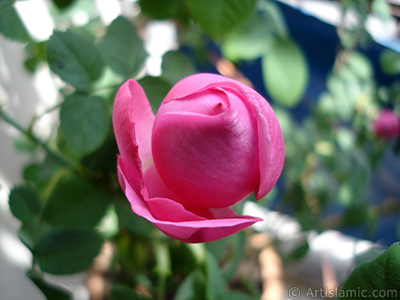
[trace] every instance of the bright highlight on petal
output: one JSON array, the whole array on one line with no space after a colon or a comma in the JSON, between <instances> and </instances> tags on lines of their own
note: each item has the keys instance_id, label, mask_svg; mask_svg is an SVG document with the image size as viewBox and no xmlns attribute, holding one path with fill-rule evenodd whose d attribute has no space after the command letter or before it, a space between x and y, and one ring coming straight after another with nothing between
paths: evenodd
<instances>
[{"instance_id":1,"label":"bright highlight on petal","mask_svg":"<svg viewBox=\"0 0 400 300\"><path fill-rule=\"evenodd\" d=\"M264 197L272 188L278 179L282 170L284 159L284 145L283 138L277 118L266 100L252 89L236 81L215 74L196 74L183 79L174 86L163 101L155 118L143 90L136 81L129 80L120 89L114 102L113 122L116 138L120 153L118 164L118 171L120 183L135 213L147 219L167 235L180 241L193 243L213 241L235 233L255 223L261 219L248 216L239 216L229 207L245 198L254 191L257 199Z\"/></svg>"}]
</instances>

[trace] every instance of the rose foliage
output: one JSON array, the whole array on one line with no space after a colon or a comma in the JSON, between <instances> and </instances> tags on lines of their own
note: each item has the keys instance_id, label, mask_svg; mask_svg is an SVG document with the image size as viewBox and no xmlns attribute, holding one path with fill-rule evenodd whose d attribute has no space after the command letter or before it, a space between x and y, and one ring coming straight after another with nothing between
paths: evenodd
<instances>
[{"instance_id":1,"label":"rose foliage","mask_svg":"<svg viewBox=\"0 0 400 300\"><path fill-rule=\"evenodd\" d=\"M142 87L135 80L128 80L119 90L114 103L113 124L120 155L118 161L119 181L135 213L147 219L167 235L185 242L206 242L215 240L238 232L261 219L249 216L238 216L230 206L242 200L254 191L256 199L264 197L276 183L282 170L284 161L284 144L282 132L275 114L266 100L252 89L236 81L214 74L198 74L187 77L176 84L166 96L155 117Z\"/></svg>"}]
</instances>

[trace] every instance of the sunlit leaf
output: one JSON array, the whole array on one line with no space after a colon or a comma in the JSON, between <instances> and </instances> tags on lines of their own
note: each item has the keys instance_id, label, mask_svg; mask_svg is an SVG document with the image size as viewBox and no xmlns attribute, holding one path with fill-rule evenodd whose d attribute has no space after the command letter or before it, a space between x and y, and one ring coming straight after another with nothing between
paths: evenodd
<instances>
[{"instance_id":1,"label":"sunlit leaf","mask_svg":"<svg viewBox=\"0 0 400 300\"><path fill-rule=\"evenodd\" d=\"M161 103L169 91L171 89L172 85L164 79L160 77L156 77L146 76L138 81L144 90L149 101L151 105L153 112L156 113Z\"/></svg>"},{"instance_id":2,"label":"sunlit leaf","mask_svg":"<svg viewBox=\"0 0 400 300\"><path fill-rule=\"evenodd\" d=\"M104 64L103 60L99 52L88 38L69 31L65 32L55 31L48 42L46 47L48 63L52 71L59 76L63 80L79 90L89 90L93 82L97 80L103 72Z\"/></svg>"},{"instance_id":3,"label":"sunlit leaf","mask_svg":"<svg viewBox=\"0 0 400 300\"><path fill-rule=\"evenodd\" d=\"M180 80L192 74L197 73L192 63L185 55L180 52L176 51L170 51L163 55L162 68L162 78L172 85L176 84Z\"/></svg>"},{"instance_id":4,"label":"sunlit leaf","mask_svg":"<svg viewBox=\"0 0 400 300\"><path fill-rule=\"evenodd\" d=\"M107 64L117 73L122 75L126 78L129 78L137 74L137 73L144 62L146 55L142 41L137 34L134 26L130 21L120 15L109 26L106 34L99 46L100 50L104 57Z\"/></svg>"},{"instance_id":5,"label":"sunlit leaf","mask_svg":"<svg viewBox=\"0 0 400 300\"><path fill-rule=\"evenodd\" d=\"M2 0L0 4L0 33L6 37L12 40L19 42L28 42L30 38L28 33L17 12L13 4L16 1L10 0Z\"/></svg>"},{"instance_id":6,"label":"sunlit leaf","mask_svg":"<svg viewBox=\"0 0 400 300\"><path fill-rule=\"evenodd\" d=\"M235 61L243 59L246 60L251 60L260 57L266 53L271 45L275 37L272 35L272 31L270 27L270 21L263 15L256 15L251 18L241 27L227 36L222 45L222 50L226 58Z\"/></svg>"},{"instance_id":7,"label":"sunlit leaf","mask_svg":"<svg viewBox=\"0 0 400 300\"><path fill-rule=\"evenodd\" d=\"M301 100L307 86L308 80L308 73L306 60L299 47L293 42L289 40L278 39L274 42L269 51L264 57L262 63L263 79L267 90L273 99L279 104L290 107L296 106Z\"/></svg>"},{"instance_id":8,"label":"sunlit leaf","mask_svg":"<svg viewBox=\"0 0 400 300\"><path fill-rule=\"evenodd\" d=\"M340 295L339 299L341 300L374 299L397 299L400 292L400 244L395 243L385 252L372 261L363 263L356 268L348 277L342 287L339 294Z\"/></svg>"},{"instance_id":9,"label":"sunlit leaf","mask_svg":"<svg viewBox=\"0 0 400 300\"><path fill-rule=\"evenodd\" d=\"M186 3L193 18L202 28L207 33L212 37L218 40L223 37L245 21L255 10L255 0L205 0L201 1L195 0L186 0Z\"/></svg>"}]
</instances>

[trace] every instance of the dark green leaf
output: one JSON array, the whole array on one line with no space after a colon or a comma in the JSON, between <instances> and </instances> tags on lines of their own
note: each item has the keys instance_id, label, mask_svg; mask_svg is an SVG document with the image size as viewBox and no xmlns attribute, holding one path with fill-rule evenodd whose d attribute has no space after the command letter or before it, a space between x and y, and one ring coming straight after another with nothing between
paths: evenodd
<instances>
[{"instance_id":1,"label":"dark green leaf","mask_svg":"<svg viewBox=\"0 0 400 300\"><path fill-rule=\"evenodd\" d=\"M115 167L117 163L117 156L118 150L116 142L114 135L109 135L106 141L102 145L101 147L94 152L88 155L83 157L81 163L86 167L93 171L101 173L102 172L115 172Z\"/></svg>"},{"instance_id":2,"label":"dark green leaf","mask_svg":"<svg viewBox=\"0 0 400 300\"><path fill-rule=\"evenodd\" d=\"M61 106L60 113L60 126L65 136L66 141L73 151L80 155L84 155L92 152L101 146L108 134L110 126L110 115L107 103L104 98L97 96L87 96L76 94L72 94L65 99Z\"/></svg>"},{"instance_id":3,"label":"dark green leaf","mask_svg":"<svg viewBox=\"0 0 400 300\"><path fill-rule=\"evenodd\" d=\"M129 201L123 196L115 198L115 208L118 218L120 227L124 227L128 229L132 234L142 236L146 236L148 237L150 233L154 230L154 226L150 222L143 218L135 214L131 209Z\"/></svg>"},{"instance_id":4,"label":"dark green leaf","mask_svg":"<svg viewBox=\"0 0 400 300\"><path fill-rule=\"evenodd\" d=\"M340 300L375 299L398 299L400 292L400 244L396 243L391 246L388 250L373 260L368 262L363 263L356 268L347 278L340 291Z\"/></svg>"},{"instance_id":5,"label":"dark green leaf","mask_svg":"<svg viewBox=\"0 0 400 300\"><path fill-rule=\"evenodd\" d=\"M52 0L52 1L59 9L63 9L67 8L76 1L74 0Z\"/></svg>"},{"instance_id":6,"label":"dark green leaf","mask_svg":"<svg viewBox=\"0 0 400 300\"><path fill-rule=\"evenodd\" d=\"M40 204L37 193L35 189L29 186L17 186L12 189L9 198L9 203L10 209L13 215L24 223L29 224L35 220L40 212Z\"/></svg>"},{"instance_id":7,"label":"dark green leaf","mask_svg":"<svg viewBox=\"0 0 400 300\"><path fill-rule=\"evenodd\" d=\"M309 246L308 241L304 241L299 245L294 248L290 253L289 255L289 259L295 260L299 260L305 257L308 252L310 247Z\"/></svg>"},{"instance_id":8,"label":"dark green leaf","mask_svg":"<svg viewBox=\"0 0 400 300\"><path fill-rule=\"evenodd\" d=\"M269 51L263 59L262 64L263 79L266 88L273 99L279 104L290 107L296 106L301 100L307 86L308 78L307 64L304 55L296 44L289 40L278 39L274 42Z\"/></svg>"},{"instance_id":9,"label":"dark green leaf","mask_svg":"<svg viewBox=\"0 0 400 300\"><path fill-rule=\"evenodd\" d=\"M363 223L368 219L369 215L368 208L366 204L361 204L363 205L352 205L348 206L342 216L342 221L344 225L351 225L351 226L364 224Z\"/></svg>"},{"instance_id":10,"label":"dark green leaf","mask_svg":"<svg viewBox=\"0 0 400 300\"><path fill-rule=\"evenodd\" d=\"M146 57L146 52L145 52L142 40L137 35L136 30L132 23L124 17L120 16L115 19L110 25L104 38L99 46L107 64L116 72L122 75L126 78L129 78L137 74L140 68L143 64Z\"/></svg>"},{"instance_id":11,"label":"dark green leaf","mask_svg":"<svg viewBox=\"0 0 400 300\"><path fill-rule=\"evenodd\" d=\"M171 88L173 86L167 82L163 79L159 77L152 77L148 76L143 78L138 81L144 90L149 101L151 105L153 112L156 113L161 103Z\"/></svg>"},{"instance_id":12,"label":"dark green leaf","mask_svg":"<svg viewBox=\"0 0 400 300\"><path fill-rule=\"evenodd\" d=\"M149 16L154 19L166 19L179 18L183 17L185 12L184 7L184 0L139 0L139 4L141 8L141 13L145 14Z\"/></svg>"},{"instance_id":13,"label":"dark green leaf","mask_svg":"<svg viewBox=\"0 0 400 300\"><path fill-rule=\"evenodd\" d=\"M18 232L18 237L27 248L32 251L36 242L36 241L40 235L42 230L42 225L39 219L37 218L38 219L34 219L29 223L23 223Z\"/></svg>"},{"instance_id":14,"label":"dark green leaf","mask_svg":"<svg viewBox=\"0 0 400 300\"><path fill-rule=\"evenodd\" d=\"M204 300L206 296L205 295L204 278L202 274L199 270L195 270L187 276L183 282L179 286L174 297L174 300Z\"/></svg>"},{"instance_id":15,"label":"dark green leaf","mask_svg":"<svg viewBox=\"0 0 400 300\"><path fill-rule=\"evenodd\" d=\"M247 294L245 294L240 292L234 291L230 291L225 294L226 299L233 300L255 300L258 299L254 297Z\"/></svg>"},{"instance_id":16,"label":"dark green leaf","mask_svg":"<svg viewBox=\"0 0 400 300\"><path fill-rule=\"evenodd\" d=\"M225 282L221 272L219 268L218 263L214 257L210 252L207 252L206 259L206 291L207 299L211 300L218 299L224 299L223 296L225 292Z\"/></svg>"},{"instance_id":17,"label":"dark green leaf","mask_svg":"<svg viewBox=\"0 0 400 300\"><path fill-rule=\"evenodd\" d=\"M90 40L84 37L70 31L65 32L55 31L48 42L46 49L48 62L52 71L61 77L60 78L74 87L79 90L89 90L93 82L97 80L102 75L104 64L102 57Z\"/></svg>"},{"instance_id":18,"label":"dark green leaf","mask_svg":"<svg viewBox=\"0 0 400 300\"><path fill-rule=\"evenodd\" d=\"M103 242L101 237L94 230L86 229L64 229L58 228L56 229L52 229L41 236L36 243L33 251L36 259L41 269L45 272L58 275L71 274L86 270L92 263L94 259L99 253Z\"/></svg>"},{"instance_id":19,"label":"dark green leaf","mask_svg":"<svg viewBox=\"0 0 400 300\"><path fill-rule=\"evenodd\" d=\"M37 273L33 271L29 271L26 275L41 291L45 296L47 300L72 300L72 296L70 292L67 291L60 287L55 286L47 282Z\"/></svg>"},{"instance_id":20,"label":"dark green leaf","mask_svg":"<svg viewBox=\"0 0 400 300\"><path fill-rule=\"evenodd\" d=\"M19 42L28 42L30 38L28 33L25 28L16 10L13 5L14 1L6 0L2 0L0 4L0 33L6 37L12 40Z\"/></svg>"},{"instance_id":21,"label":"dark green leaf","mask_svg":"<svg viewBox=\"0 0 400 300\"><path fill-rule=\"evenodd\" d=\"M185 55L180 52L176 51L170 51L163 55L162 68L162 78L163 78L172 85L175 85L179 81L184 78L197 72L196 71L192 63Z\"/></svg>"},{"instance_id":22,"label":"dark green leaf","mask_svg":"<svg viewBox=\"0 0 400 300\"><path fill-rule=\"evenodd\" d=\"M398 240L400 240L400 220L397 224L396 231L396 235Z\"/></svg>"},{"instance_id":23,"label":"dark green leaf","mask_svg":"<svg viewBox=\"0 0 400 300\"><path fill-rule=\"evenodd\" d=\"M139 296L135 290L129 287L120 285L113 285L111 289L110 296L110 300L143 300L150 299L144 296Z\"/></svg>"},{"instance_id":24,"label":"dark green leaf","mask_svg":"<svg viewBox=\"0 0 400 300\"><path fill-rule=\"evenodd\" d=\"M105 213L109 202L109 198L106 193L101 188L82 178L77 177L61 180L56 186L50 195L43 212L43 217L45 221L52 225L82 227L89 227L97 225Z\"/></svg>"},{"instance_id":25,"label":"dark green leaf","mask_svg":"<svg viewBox=\"0 0 400 300\"><path fill-rule=\"evenodd\" d=\"M225 279L228 280L232 277L242 259L245 244L245 236L243 232L238 233L213 242L205 243L206 247L214 256L221 264L220 271L222 272Z\"/></svg>"},{"instance_id":26,"label":"dark green leaf","mask_svg":"<svg viewBox=\"0 0 400 300\"><path fill-rule=\"evenodd\" d=\"M381 52L380 57L380 62L382 69L386 74L391 75L395 75L400 73L400 53L396 51L390 49L386 49Z\"/></svg>"},{"instance_id":27,"label":"dark green leaf","mask_svg":"<svg viewBox=\"0 0 400 300\"><path fill-rule=\"evenodd\" d=\"M215 39L220 39L240 25L253 13L255 12L255 0L205 0L201 1L195 0L186 0L186 3L193 18L205 32Z\"/></svg>"}]
</instances>

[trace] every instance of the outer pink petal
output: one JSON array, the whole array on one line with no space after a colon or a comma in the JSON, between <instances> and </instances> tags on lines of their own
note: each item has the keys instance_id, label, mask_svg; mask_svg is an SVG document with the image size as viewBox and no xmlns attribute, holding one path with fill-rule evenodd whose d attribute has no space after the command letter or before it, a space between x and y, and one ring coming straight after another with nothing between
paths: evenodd
<instances>
[{"instance_id":1,"label":"outer pink petal","mask_svg":"<svg viewBox=\"0 0 400 300\"><path fill-rule=\"evenodd\" d=\"M115 99L113 113L113 125L118 146L122 159L127 163L136 164L138 150L139 158L145 166L152 160L151 149L151 133L155 117L147 98L141 86L135 80L128 80L122 85L117 94Z\"/></svg>"},{"instance_id":2,"label":"outer pink petal","mask_svg":"<svg viewBox=\"0 0 400 300\"><path fill-rule=\"evenodd\" d=\"M155 198L148 201L144 200L130 184L125 175L122 163L118 168L121 185L124 189L125 194L131 204L132 210L137 214L145 218L154 224L158 228L167 235L183 242L196 243L213 241L227 236L233 234L246 228L258 221L263 220L258 218L247 216L236 216L230 209L226 210L221 210L215 213L229 218L211 219L207 219L196 216L194 218L192 213L188 211L181 205L170 199ZM161 208L168 209L168 214L161 212ZM157 218L157 214L162 214L162 219ZM156 204L154 208L152 205L152 201ZM152 210L157 209L157 211Z\"/></svg>"},{"instance_id":3,"label":"outer pink petal","mask_svg":"<svg viewBox=\"0 0 400 300\"><path fill-rule=\"evenodd\" d=\"M261 199L271 190L278 180L283 168L285 157L285 149L283 135L279 123L275 114L268 102L260 95L252 89L244 85L240 84L243 94L251 104L257 121L258 141L259 158L260 178L260 183L255 195L256 199Z\"/></svg>"}]
</instances>

